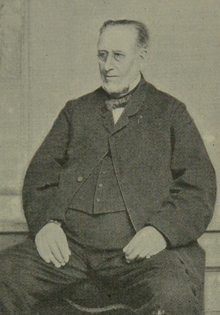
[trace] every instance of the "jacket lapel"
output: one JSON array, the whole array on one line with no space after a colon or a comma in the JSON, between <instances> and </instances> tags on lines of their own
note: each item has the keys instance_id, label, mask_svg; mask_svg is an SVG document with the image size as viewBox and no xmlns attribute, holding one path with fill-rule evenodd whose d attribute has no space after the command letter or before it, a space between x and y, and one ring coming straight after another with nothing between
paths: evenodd
<instances>
[{"instance_id":1,"label":"jacket lapel","mask_svg":"<svg viewBox=\"0 0 220 315\"><path fill-rule=\"evenodd\" d=\"M146 97L146 83L143 77L142 78L137 89L135 91L130 100L125 108L125 109L118 121L114 126L112 133L113 134L117 132L128 125L131 117L137 113L141 107Z\"/></svg>"},{"instance_id":2,"label":"jacket lapel","mask_svg":"<svg viewBox=\"0 0 220 315\"><path fill-rule=\"evenodd\" d=\"M107 112L104 118L104 122L103 122L106 129L107 129L111 134L114 129L114 123L113 119L112 112L108 111Z\"/></svg>"},{"instance_id":3,"label":"jacket lapel","mask_svg":"<svg viewBox=\"0 0 220 315\"><path fill-rule=\"evenodd\" d=\"M107 108L105 102L102 105L100 111L101 115L103 118L103 123L106 129L112 134L113 134L118 131L127 126L129 122L129 118L137 113L142 105L146 95L146 82L142 76L141 80L138 86L127 105L124 111L116 124L114 125L112 114Z\"/></svg>"}]
</instances>

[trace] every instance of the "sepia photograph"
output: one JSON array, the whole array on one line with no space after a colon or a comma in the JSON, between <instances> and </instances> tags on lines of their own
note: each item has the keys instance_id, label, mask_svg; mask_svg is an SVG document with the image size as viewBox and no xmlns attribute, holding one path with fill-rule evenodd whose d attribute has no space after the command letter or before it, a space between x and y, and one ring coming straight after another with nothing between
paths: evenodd
<instances>
[{"instance_id":1,"label":"sepia photograph","mask_svg":"<svg viewBox=\"0 0 220 315\"><path fill-rule=\"evenodd\" d=\"M220 315L220 196L218 192L220 181L220 0L61 0L0 0L0 302L0 315L181 315Z\"/></svg>"}]
</instances>

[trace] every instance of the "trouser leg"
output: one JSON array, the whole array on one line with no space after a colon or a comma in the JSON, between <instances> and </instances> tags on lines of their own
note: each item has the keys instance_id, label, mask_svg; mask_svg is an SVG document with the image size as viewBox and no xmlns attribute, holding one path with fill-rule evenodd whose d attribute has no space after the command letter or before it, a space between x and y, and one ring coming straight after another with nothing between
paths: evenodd
<instances>
[{"instance_id":1,"label":"trouser leg","mask_svg":"<svg viewBox=\"0 0 220 315\"><path fill-rule=\"evenodd\" d=\"M132 308L135 312L127 310L127 314L152 315L199 315L201 310L197 297L198 293L198 288L195 282L193 282L188 272L175 253L165 250L151 258L127 264L122 254L110 257L106 260L107 264L97 266L97 277L99 277L106 288L106 296L114 292L112 296L114 301Z\"/></svg>"},{"instance_id":2,"label":"trouser leg","mask_svg":"<svg viewBox=\"0 0 220 315\"><path fill-rule=\"evenodd\" d=\"M5 315L30 315L34 307L51 295L59 297L59 294L70 285L73 285L87 280L87 267L85 261L76 248L73 243L69 244L72 254L68 263L64 267L58 268L54 267L52 264L48 264L41 259L38 254L34 243L31 239L27 239L24 243L15 246L5 250L0 253L0 314Z\"/></svg>"}]
</instances>

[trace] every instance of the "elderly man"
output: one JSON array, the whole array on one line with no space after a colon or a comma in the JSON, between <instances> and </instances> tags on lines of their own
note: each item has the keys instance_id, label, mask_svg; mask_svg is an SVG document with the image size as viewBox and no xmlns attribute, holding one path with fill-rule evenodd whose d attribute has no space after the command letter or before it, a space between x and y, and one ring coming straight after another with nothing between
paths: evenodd
<instances>
[{"instance_id":1,"label":"elderly man","mask_svg":"<svg viewBox=\"0 0 220 315\"><path fill-rule=\"evenodd\" d=\"M31 236L24 243L8 249L1 254L1 269L0 300L1 314L28 314L46 298L59 296L67 288L75 288L80 284L90 283L99 295L100 303L104 300L110 305L115 303L121 305L122 314L160 314L183 315L202 314L202 296L204 276L204 251L199 247L197 240L207 228L212 216L216 192L214 171L198 131L184 104L145 81L141 73L146 56L148 41L148 31L145 25L136 21L126 20L106 21L101 29L98 44L98 57L102 86L93 92L67 103L56 120L52 128L32 160L25 178L23 193L24 208Z\"/></svg>"}]
</instances>

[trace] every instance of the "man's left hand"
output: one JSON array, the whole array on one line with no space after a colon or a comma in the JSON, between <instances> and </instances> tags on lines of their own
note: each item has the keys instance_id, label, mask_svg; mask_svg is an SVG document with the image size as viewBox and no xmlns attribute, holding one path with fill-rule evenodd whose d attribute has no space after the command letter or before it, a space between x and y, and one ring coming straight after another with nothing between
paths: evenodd
<instances>
[{"instance_id":1,"label":"man's left hand","mask_svg":"<svg viewBox=\"0 0 220 315\"><path fill-rule=\"evenodd\" d=\"M150 258L152 256L157 254L166 248L167 244L165 239L161 233L158 230L151 226L149 226L140 230L132 239L123 249L123 251L125 254L126 259L128 263L136 259Z\"/></svg>"}]
</instances>

